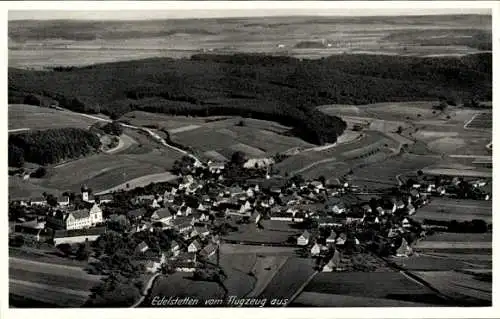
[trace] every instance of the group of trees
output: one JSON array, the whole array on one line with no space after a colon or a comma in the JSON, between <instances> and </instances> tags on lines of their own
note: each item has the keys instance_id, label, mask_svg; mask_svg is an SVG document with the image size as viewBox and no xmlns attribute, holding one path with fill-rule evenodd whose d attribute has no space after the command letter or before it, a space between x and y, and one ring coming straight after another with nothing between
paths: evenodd
<instances>
[{"instance_id":1,"label":"group of trees","mask_svg":"<svg viewBox=\"0 0 500 319\"><path fill-rule=\"evenodd\" d=\"M491 100L492 90L491 54L480 54L459 58L429 58L365 55L341 55L315 60L301 60L294 58L247 54L228 55L196 55L188 59L173 60L160 58L100 65L89 68L75 68L66 72L40 72L28 70L9 69L9 101L14 104L30 94L41 94L46 97L58 101L60 106L76 111L89 113L100 112L116 117L132 110L140 110L172 114L202 116L217 115L235 115L276 121L295 128L292 133L312 143L334 142L345 128L345 122L335 116L328 116L316 110L316 106L324 104L361 104L390 101L429 100L457 98L464 100Z\"/></svg>"},{"instance_id":2,"label":"group of trees","mask_svg":"<svg viewBox=\"0 0 500 319\"><path fill-rule=\"evenodd\" d=\"M9 166L20 167L26 161L43 165L55 163L63 160L80 157L86 155L99 149L101 142L97 135L86 130L75 128L59 128L40 131L32 131L24 133L10 135L8 140Z\"/></svg>"},{"instance_id":3,"label":"group of trees","mask_svg":"<svg viewBox=\"0 0 500 319\"><path fill-rule=\"evenodd\" d=\"M113 122L108 123L101 127L101 130L105 132L107 134L119 136L122 134L123 134L123 129L122 125L118 122L117 121L113 121Z\"/></svg>"}]
</instances>

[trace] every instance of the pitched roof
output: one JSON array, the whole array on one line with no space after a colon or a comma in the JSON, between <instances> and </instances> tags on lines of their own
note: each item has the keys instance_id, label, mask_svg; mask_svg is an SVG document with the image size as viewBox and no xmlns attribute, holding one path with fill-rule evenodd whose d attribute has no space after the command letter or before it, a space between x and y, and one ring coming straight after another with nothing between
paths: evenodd
<instances>
[{"instance_id":1,"label":"pitched roof","mask_svg":"<svg viewBox=\"0 0 500 319\"><path fill-rule=\"evenodd\" d=\"M306 230L302 233L301 237L308 239L310 237L310 233Z\"/></svg>"},{"instance_id":2,"label":"pitched roof","mask_svg":"<svg viewBox=\"0 0 500 319\"><path fill-rule=\"evenodd\" d=\"M330 235L327 239L328 240L335 240L337 236L337 235L333 230Z\"/></svg>"},{"instance_id":3,"label":"pitched roof","mask_svg":"<svg viewBox=\"0 0 500 319\"><path fill-rule=\"evenodd\" d=\"M194 246L197 250L201 249L201 247L200 243L196 240L192 241L194 242L191 242L189 246Z\"/></svg>"},{"instance_id":4,"label":"pitched roof","mask_svg":"<svg viewBox=\"0 0 500 319\"><path fill-rule=\"evenodd\" d=\"M200 255L205 256L207 256L213 253L217 249L217 245L211 243L206 246L201 250Z\"/></svg>"},{"instance_id":5,"label":"pitched roof","mask_svg":"<svg viewBox=\"0 0 500 319\"><path fill-rule=\"evenodd\" d=\"M74 215L72 216L76 219L79 219L88 218L90 214L89 210L87 209L81 209L79 210L69 211L67 216L69 217L69 215Z\"/></svg>"},{"instance_id":6,"label":"pitched roof","mask_svg":"<svg viewBox=\"0 0 500 319\"><path fill-rule=\"evenodd\" d=\"M163 208L161 209L156 210L153 214L157 216L161 219L173 216L169 208Z\"/></svg>"},{"instance_id":7,"label":"pitched roof","mask_svg":"<svg viewBox=\"0 0 500 319\"><path fill-rule=\"evenodd\" d=\"M179 244L174 240L173 240L170 245L171 250L172 249L176 247L179 247Z\"/></svg>"},{"instance_id":8,"label":"pitched roof","mask_svg":"<svg viewBox=\"0 0 500 319\"><path fill-rule=\"evenodd\" d=\"M144 250L149 249L149 247L146 243L146 242L143 241L139 243L136 247L136 251L140 251Z\"/></svg>"}]
</instances>

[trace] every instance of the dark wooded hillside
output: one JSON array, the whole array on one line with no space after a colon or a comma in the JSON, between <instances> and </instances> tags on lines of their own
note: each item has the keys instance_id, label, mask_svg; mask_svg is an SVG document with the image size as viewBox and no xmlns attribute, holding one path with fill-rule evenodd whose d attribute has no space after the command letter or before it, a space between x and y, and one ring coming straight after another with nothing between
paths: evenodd
<instances>
[{"instance_id":1,"label":"dark wooded hillside","mask_svg":"<svg viewBox=\"0 0 500 319\"><path fill-rule=\"evenodd\" d=\"M60 106L82 112L102 112L116 117L132 110L141 110L171 114L210 115L239 115L277 121L295 127L294 133L307 141L318 144L335 141L345 128L345 122L336 117L327 116L315 110L316 106L324 104L362 104L391 101L436 100L441 98L457 100L491 100L492 90L491 54L480 54L457 58L425 58L371 55L338 55L318 60L301 60L290 57L282 57L246 54L222 55L208 55L200 54L188 59L175 59L160 58L96 65L80 68L71 68L58 71L37 71L9 69L9 103L18 103L30 94L42 95L58 101Z\"/></svg>"}]
</instances>

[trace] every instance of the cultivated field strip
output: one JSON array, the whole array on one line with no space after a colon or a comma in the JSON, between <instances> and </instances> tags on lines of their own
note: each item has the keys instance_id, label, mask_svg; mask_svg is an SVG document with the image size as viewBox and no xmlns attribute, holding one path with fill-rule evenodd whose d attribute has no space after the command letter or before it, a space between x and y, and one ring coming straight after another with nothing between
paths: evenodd
<instances>
[{"instance_id":1,"label":"cultivated field strip","mask_svg":"<svg viewBox=\"0 0 500 319\"><path fill-rule=\"evenodd\" d=\"M313 268L315 262L311 259L295 258L289 258L280 269L260 295L259 298L266 298L270 299L277 298L291 298L301 287L315 272Z\"/></svg>"},{"instance_id":2,"label":"cultivated field strip","mask_svg":"<svg viewBox=\"0 0 500 319\"><path fill-rule=\"evenodd\" d=\"M341 272L337 273L333 272L331 273L320 273L305 287L304 291L331 294L342 294L354 296L380 298L387 298L388 295L408 295L427 294L431 292L425 287L409 279L399 272L378 272L374 273L364 272Z\"/></svg>"},{"instance_id":3,"label":"cultivated field strip","mask_svg":"<svg viewBox=\"0 0 500 319\"><path fill-rule=\"evenodd\" d=\"M83 305L90 295L90 291L84 291L69 289L43 284L35 283L21 280L11 279L9 281L9 293L17 296L56 305L62 307L79 307Z\"/></svg>"},{"instance_id":4,"label":"cultivated field strip","mask_svg":"<svg viewBox=\"0 0 500 319\"><path fill-rule=\"evenodd\" d=\"M414 217L417 220L422 221L426 219L433 220L439 220L448 221L452 220L463 221L469 221L475 219L482 219L489 223L492 223L492 201L461 201L445 199L434 199L427 205L418 210Z\"/></svg>"},{"instance_id":5,"label":"cultivated field strip","mask_svg":"<svg viewBox=\"0 0 500 319\"><path fill-rule=\"evenodd\" d=\"M70 127L86 129L96 122L95 120L68 112L62 112L54 109L24 104L10 104L8 107L8 124L9 130L19 129L38 130Z\"/></svg>"},{"instance_id":6,"label":"cultivated field strip","mask_svg":"<svg viewBox=\"0 0 500 319\"><path fill-rule=\"evenodd\" d=\"M475 279L474 276L454 271L425 271L423 272L414 272L414 274L421 278L444 294L458 300L463 299L467 300L472 299L476 299L482 301L491 302L492 298L492 286L491 282L487 282Z\"/></svg>"},{"instance_id":7,"label":"cultivated field strip","mask_svg":"<svg viewBox=\"0 0 500 319\"><path fill-rule=\"evenodd\" d=\"M492 113L486 112L482 112L484 113L479 113L475 115L474 115L472 119L466 123L464 127L468 129L491 129L492 127Z\"/></svg>"}]
</instances>

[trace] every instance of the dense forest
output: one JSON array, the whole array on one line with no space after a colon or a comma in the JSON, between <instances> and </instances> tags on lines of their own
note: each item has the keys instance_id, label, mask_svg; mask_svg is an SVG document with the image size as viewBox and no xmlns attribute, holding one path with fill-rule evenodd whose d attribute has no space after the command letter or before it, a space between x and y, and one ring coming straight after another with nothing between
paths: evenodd
<instances>
[{"instance_id":1,"label":"dense forest","mask_svg":"<svg viewBox=\"0 0 500 319\"><path fill-rule=\"evenodd\" d=\"M24 161L43 165L55 163L63 160L70 159L85 155L98 150L101 144L98 136L86 130L74 128L59 128L57 129L51 129L40 131L35 131L9 135L8 144L8 154L9 166L20 167L24 164Z\"/></svg>"},{"instance_id":2,"label":"dense forest","mask_svg":"<svg viewBox=\"0 0 500 319\"><path fill-rule=\"evenodd\" d=\"M9 69L9 103L20 103L31 100L25 97L36 95L51 99L62 107L81 112L102 112L115 118L132 110L177 114L206 116L217 115L238 115L276 121L294 127L293 133L307 141L318 144L335 141L347 125L337 117L325 115L316 110L316 106L324 104L365 104L379 102L447 99L445 100L492 100L492 58L490 53L456 57L425 58L372 55L338 55L316 60L302 60L291 57L250 54L216 55L199 54L187 59L158 58L105 64L54 71L40 71Z\"/></svg>"}]
</instances>

